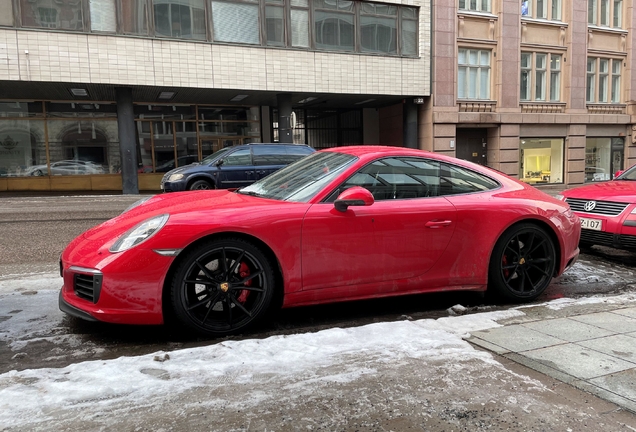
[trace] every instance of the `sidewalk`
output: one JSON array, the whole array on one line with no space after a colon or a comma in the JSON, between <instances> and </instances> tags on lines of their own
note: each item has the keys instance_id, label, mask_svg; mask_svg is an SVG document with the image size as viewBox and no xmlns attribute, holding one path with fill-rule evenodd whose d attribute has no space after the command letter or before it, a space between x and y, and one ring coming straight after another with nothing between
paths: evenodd
<instances>
[{"instance_id":1,"label":"sidewalk","mask_svg":"<svg viewBox=\"0 0 636 432\"><path fill-rule=\"evenodd\" d=\"M467 340L473 344L614 403L636 414L636 308L634 302L617 302L562 306L558 302L521 309L526 315L500 321L503 327L474 332Z\"/></svg>"}]
</instances>

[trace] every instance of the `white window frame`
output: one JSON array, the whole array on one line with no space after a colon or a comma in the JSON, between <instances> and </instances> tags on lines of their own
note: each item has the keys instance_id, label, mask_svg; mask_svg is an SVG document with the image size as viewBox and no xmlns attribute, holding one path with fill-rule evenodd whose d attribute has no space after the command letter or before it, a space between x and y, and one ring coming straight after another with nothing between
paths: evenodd
<instances>
[{"instance_id":1,"label":"white window frame","mask_svg":"<svg viewBox=\"0 0 636 432\"><path fill-rule=\"evenodd\" d=\"M587 62L586 85L586 102L589 104L621 104L621 80L623 59L592 57L588 57Z\"/></svg>"},{"instance_id":2,"label":"white window frame","mask_svg":"<svg viewBox=\"0 0 636 432\"><path fill-rule=\"evenodd\" d=\"M530 18L557 21L561 21L562 13L562 0L522 0L521 7L522 18ZM524 9L527 10L527 14L523 13Z\"/></svg>"},{"instance_id":3,"label":"white window frame","mask_svg":"<svg viewBox=\"0 0 636 432\"><path fill-rule=\"evenodd\" d=\"M490 100L491 84L491 50L472 48L458 48L458 89L458 99L479 100ZM472 94L470 85L471 81L475 82L474 97ZM476 62L471 62L471 55L476 54ZM463 58L467 60L463 63L460 63L462 56L462 52L464 53ZM465 78L463 83L461 81L462 70ZM485 82L486 88L483 90L481 84ZM471 76L475 77L471 80Z\"/></svg>"},{"instance_id":4,"label":"white window frame","mask_svg":"<svg viewBox=\"0 0 636 432\"><path fill-rule=\"evenodd\" d=\"M621 29L623 25L622 17L624 12L624 0L588 0L588 25L592 25L602 27L608 27Z\"/></svg>"},{"instance_id":5,"label":"white window frame","mask_svg":"<svg viewBox=\"0 0 636 432\"><path fill-rule=\"evenodd\" d=\"M466 10L470 11L491 13L492 11L491 4L491 0L458 0L458 10Z\"/></svg>"},{"instance_id":6,"label":"white window frame","mask_svg":"<svg viewBox=\"0 0 636 432\"><path fill-rule=\"evenodd\" d=\"M526 82L527 88L520 87L520 100L523 102L561 102L561 68L562 54L539 52L521 52L521 76L526 75ZM525 65L523 59L530 59ZM543 62L537 61L538 58L543 59ZM523 84L522 78L519 86ZM556 84L553 78L556 78Z\"/></svg>"}]
</instances>

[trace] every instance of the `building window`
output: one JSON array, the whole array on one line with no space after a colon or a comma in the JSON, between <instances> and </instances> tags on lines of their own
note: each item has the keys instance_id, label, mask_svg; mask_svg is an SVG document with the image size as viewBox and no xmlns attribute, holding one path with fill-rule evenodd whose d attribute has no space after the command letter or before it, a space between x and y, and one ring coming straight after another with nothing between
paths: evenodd
<instances>
[{"instance_id":1,"label":"building window","mask_svg":"<svg viewBox=\"0 0 636 432\"><path fill-rule=\"evenodd\" d=\"M466 10L482 12L491 12L491 0L459 0L459 10Z\"/></svg>"},{"instance_id":2,"label":"building window","mask_svg":"<svg viewBox=\"0 0 636 432\"><path fill-rule=\"evenodd\" d=\"M520 97L522 101L546 101L549 97L549 101L560 101L561 55L544 53L533 53L521 52L521 80Z\"/></svg>"},{"instance_id":3,"label":"building window","mask_svg":"<svg viewBox=\"0 0 636 432\"><path fill-rule=\"evenodd\" d=\"M153 0L153 5L155 24L155 34L159 36L200 40L206 40L206 25L204 0Z\"/></svg>"},{"instance_id":4,"label":"building window","mask_svg":"<svg viewBox=\"0 0 636 432\"><path fill-rule=\"evenodd\" d=\"M251 44L260 44L259 27L259 8L258 1L248 0L250 1L243 0L234 2L220 1L212 1L212 12L214 40L221 42L229 42Z\"/></svg>"},{"instance_id":5,"label":"building window","mask_svg":"<svg viewBox=\"0 0 636 432\"><path fill-rule=\"evenodd\" d=\"M284 16L285 12L284 5L284 0L266 0L265 13L265 26L266 44L270 46L285 46L286 42L285 21Z\"/></svg>"},{"instance_id":6,"label":"building window","mask_svg":"<svg viewBox=\"0 0 636 432\"><path fill-rule=\"evenodd\" d=\"M616 28L622 28L623 0L588 0L588 24Z\"/></svg>"},{"instance_id":7,"label":"building window","mask_svg":"<svg viewBox=\"0 0 636 432\"><path fill-rule=\"evenodd\" d=\"M622 59L587 58L587 65L586 94L586 101L589 103L621 103L620 92Z\"/></svg>"},{"instance_id":8,"label":"building window","mask_svg":"<svg viewBox=\"0 0 636 432\"><path fill-rule=\"evenodd\" d=\"M354 22L355 18L353 1L335 0L330 1L326 0L314 0L315 11L314 14L314 27L316 48L340 51L353 51L355 42Z\"/></svg>"},{"instance_id":9,"label":"building window","mask_svg":"<svg viewBox=\"0 0 636 432\"><path fill-rule=\"evenodd\" d=\"M59 2L54 0L39 0L35 1L27 0L20 0L22 19L22 26L27 27L50 28L55 29L84 31L83 18L83 4L82 0L68 0L63 2Z\"/></svg>"},{"instance_id":10,"label":"building window","mask_svg":"<svg viewBox=\"0 0 636 432\"><path fill-rule=\"evenodd\" d=\"M0 14L0 26L14 26L14 22L12 0L0 0L0 10L7 12Z\"/></svg>"},{"instance_id":11,"label":"building window","mask_svg":"<svg viewBox=\"0 0 636 432\"><path fill-rule=\"evenodd\" d=\"M375 52L393 54L397 54L397 24L398 12L396 6L385 5L366 3L362 3L362 8L360 16L361 42L361 48L363 52Z\"/></svg>"},{"instance_id":12,"label":"building window","mask_svg":"<svg viewBox=\"0 0 636 432\"><path fill-rule=\"evenodd\" d=\"M115 0L89 0L90 17L91 27L91 31L108 32L115 33L117 29L116 22L116 11Z\"/></svg>"},{"instance_id":13,"label":"building window","mask_svg":"<svg viewBox=\"0 0 636 432\"><path fill-rule=\"evenodd\" d=\"M585 182L605 181L613 179L616 171L623 169L624 145L624 138L586 138L585 168Z\"/></svg>"},{"instance_id":14,"label":"building window","mask_svg":"<svg viewBox=\"0 0 636 432\"><path fill-rule=\"evenodd\" d=\"M563 169L564 139L560 138L524 138L520 140L520 168L519 177L522 181L533 184L563 183Z\"/></svg>"},{"instance_id":15,"label":"building window","mask_svg":"<svg viewBox=\"0 0 636 432\"><path fill-rule=\"evenodd\" d=\"M127 34L142 35L148 35L148 7L147 0L120 0L120 10L123 28L122 29L123 33Z\"/></svg>"},{"instance_id":16,"label":"building window","mask_svg":"<svg viewBox=\"0 0 636 432\"><path fill-rule=\"evenodd\" d=\"M490 100L490 51L473 49L459 49L458 54L458 98L463 99L477 99Z\"/></svg>"},{"instance_id":17,"label":"building window","mask_svg":"<svg viewBox=\"0 0 636 432\"><path fill-rule=\"evenodd\" d=\"M290 20L291 34L292 38L291 43L293 47L309 47L309 5L308 0L291 0Z\"/></svg>"},{"instance_id":18,"label":"building window","mask_svg":"<svg viewBox=\"0 0 636 432\"><path fill-rule=\"evenodd\" d=\"M521 15L525 17L561 21L561 0L521 0Z\"/></svg>"}]
</instances>

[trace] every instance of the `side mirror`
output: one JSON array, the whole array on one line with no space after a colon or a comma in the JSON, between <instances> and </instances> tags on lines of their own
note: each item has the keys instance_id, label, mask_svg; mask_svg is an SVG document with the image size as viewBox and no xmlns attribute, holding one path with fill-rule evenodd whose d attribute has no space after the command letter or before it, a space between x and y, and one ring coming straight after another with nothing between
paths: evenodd
<instances>
[{"instance_id":1,"label":"side mirror","mask_svg":"<svg viewBox=\"0 0 636 432\"><path fill-rule=\"evenodd\" d=\"M370 191L360 186L354 186L342 192L334 202L334 206L337 210L342 212L346 211L349 206L371 206L374 202L374 198Z\"/></svg>"},{"instance_id":2,"label":"side mirror","mask_svg":"<svg viewBox=\"0 0 636 432\"><path fill-rule=\"evenodd\" d=\"M223 158L220 159L215 162L215 166L220 167L224 162Z\"/></svg>"},{"instance_id":3,"label":"side mirror","mask_svg":"<svg viewBox=\"0 0 636 432\"><path fill-rule=\"evenodd\" d=\"M620 171L616 171L615 175L614 173L614 178L616 178L621 175L624 171L625 170L618 170Z\"/></svg>"}]
</instances>

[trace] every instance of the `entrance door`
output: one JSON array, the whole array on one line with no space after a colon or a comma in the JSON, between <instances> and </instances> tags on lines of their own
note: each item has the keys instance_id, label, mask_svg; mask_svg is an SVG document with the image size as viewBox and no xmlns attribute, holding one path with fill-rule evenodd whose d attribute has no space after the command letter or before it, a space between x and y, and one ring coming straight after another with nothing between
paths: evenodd
<instances>
[{"instance_id":1,"label":"entrance door","mask_svg":"<svg viewBox=\"0 0 636 432\"><path fill-rule=\"evenodd\" d=\"M456 157L460 159L466 160L483 165L487 165L487 129L481 128L473 128L467 129L457 128L457 137Z\"/></svg>"}]
</instances>

